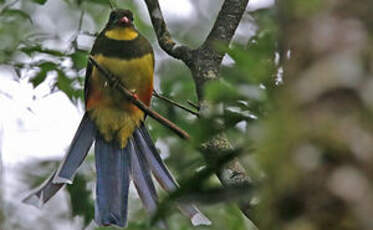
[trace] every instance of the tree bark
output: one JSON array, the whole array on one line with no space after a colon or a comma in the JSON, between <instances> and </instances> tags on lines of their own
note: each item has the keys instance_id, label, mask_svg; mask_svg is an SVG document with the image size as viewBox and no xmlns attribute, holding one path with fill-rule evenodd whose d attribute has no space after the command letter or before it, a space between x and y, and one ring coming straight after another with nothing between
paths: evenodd
<instances>
[{"instance_id":1,"label":"tree bark","mask_svg":"<svg viewBox=\"0 0 373 230\"><path fill-rule=\"evenodd\" d=\"M171 56L184 62L190 68L196 88L196 92L200 106L201 114L207 113L209 107L204 99L204 87L207 82L218 79L221 63L226 52L219 52L216 48L217 43L229 45L248 3L248 0L225 0L218 15L213 27L204 43L199 48L195 49L182 45L176 44L167 29L159 4L157 0L144 0L148 8L149 13L160 47ZM238 159L234 160L222 168L220 172L215 172L224 186L232 185L252 184L250 179ZM223 133L213 138L202 146L202 152L207 162L213 162L215 158L219 158L219 154L226 152L233 147ZM239 205L243 213L248 217L251 215L251 206L249 202L242 202Z\"/></svg>"}]
</instances>

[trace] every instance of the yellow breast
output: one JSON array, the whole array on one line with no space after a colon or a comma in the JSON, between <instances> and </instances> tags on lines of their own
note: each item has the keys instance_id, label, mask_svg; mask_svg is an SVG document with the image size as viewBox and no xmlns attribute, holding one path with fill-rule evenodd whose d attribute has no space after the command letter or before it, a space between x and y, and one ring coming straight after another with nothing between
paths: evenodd
<instances>
[{"instance_id":1,"label":"yellow breast","mask_svg":"<svg viewBox=\"0 0 373 230\"><path fill-rule=\"evenodd\" d=\"M144 113L124 98L122 94L108 85L104 76L103 77L95 67L90 78L90 95L87 102L90 106L86 106L92 120L94 121L100 132L104 137L106 141L110 142L115 138L119 143L121 147L125 147L128 138L144 118ZM117 58L106 57L102 55L95 55L94 58L100 65L107 69L120 79L123 85L130 90L136 93L140 100L149 105L153 89L153 69L154 63L152 54L147 54L142 57L125 60Z\"/></svg>"},{"instance_id":2,"label":"yellow breast","mask_svg":"<svg viewBox=\"0 0 373 230\"><path fill-rule=\"evenodd\" d=\"M135 39L138 35L138 32L131 28L126 27L124 28L117 28L110 30L106 31L105 34L106 37L116 40L131 40Z\"/></svg>"}]
</instances>

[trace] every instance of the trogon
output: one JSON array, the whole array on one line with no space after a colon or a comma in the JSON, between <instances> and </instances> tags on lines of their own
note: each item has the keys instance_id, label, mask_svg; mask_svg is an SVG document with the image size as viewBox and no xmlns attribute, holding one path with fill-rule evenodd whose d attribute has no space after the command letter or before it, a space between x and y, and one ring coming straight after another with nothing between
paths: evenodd
<instances>
[{"instance_id":1,"label":"trogon","mask_svg":"<svg viewBox=\"0 0 373 230\"><path fill-rule=\"evenodd\" d=\"M57 170L40 186L34 190L24 201L40 207L59 191L66 184L71 184L75 173L85 158L92 144L94 143L95 160L97 180L96 187L95 214L95 222L99 225L105 226L112 225L123 227L127 225L127 218L128 196L130 181L132 180L147 212L153 215L157 208L157 193L153 183L152 174L166 191L172 192L177 188L177 184L159 155L144 124L145 114L124 97L119 91L108 84L105 77L92 65L88 64L86 71L85 86L84 90L86 111L64 159ZM135 28L133 24L133 13L128 10L118 9L112 11L107 25L98 36L91 51L92 56L98 64L118 77L122 84L137 95L142 102L150 106L153 88L154 55L150 43ZM193 205L184 204L179 206L183 214L191 218L193 224L208 224L209 220Z\"/></svg>"}]
</instances>

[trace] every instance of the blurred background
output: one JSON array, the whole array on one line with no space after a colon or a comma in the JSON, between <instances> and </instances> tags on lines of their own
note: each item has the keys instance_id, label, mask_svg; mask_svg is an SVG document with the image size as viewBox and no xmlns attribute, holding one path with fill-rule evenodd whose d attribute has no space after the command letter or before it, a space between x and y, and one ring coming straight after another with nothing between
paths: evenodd
<instances>
[{"instance_id":1,"label":"blurred background","mask_svg":"<svg viewBox=\"0 0 373 230\"><path fill-rule=\"evenodd\" d=\"M256 229L252 222L260 229L295 229L299 230L328 229L373 229L373 153L372 117L373 95L373 23L371 15L373 3L368 0L358 2L325 0L297 1L251 0L230 46L221 48L227 50L221 70L221 80L207 84L206 97L213 107L212 112L201 119L155 98L152 103L154 109L189 132L193 138L190 142L185 142L151 119L146 121L162 157L179 181L185 181L204 169L206 164L199 151L200 144L224 128L225 134L239 154L239 158L256 188L255 193L239 194L227 192L219 194L219 199L209 200L208 194L221 186L214 175L202 178L203 194L194 193L192 199L200 201L200 208L212 221L213 225L194 228L173 206L167 213L170 229ZM58 165L70 143L84 111L82 92L87 56L96 34L103 28L110 12L109 0L0 0L0 229L100 229L91 222L94 214L93 191L95 180L94 155L90 154L80 169L73 184L61 191L40 210L20 203L29 191L49 176ZM152 42L156 56L155 86L158 92L183 104L188 101L197 102L194 83L189 70L183 63L168 56L158 46L144 2L139 0L117 0L118 7L131 9L135 15L135 26ZM224 0L159 0L169 30L177 42L194 47L201 45L211 28ZM153 229L133 187L131 187L128 229ZM234 202L242 199L249 201L253 205L251 221L241 214ZM161 202L168 201L167 194L160 192Z\"/></svg>"}]
</instances>

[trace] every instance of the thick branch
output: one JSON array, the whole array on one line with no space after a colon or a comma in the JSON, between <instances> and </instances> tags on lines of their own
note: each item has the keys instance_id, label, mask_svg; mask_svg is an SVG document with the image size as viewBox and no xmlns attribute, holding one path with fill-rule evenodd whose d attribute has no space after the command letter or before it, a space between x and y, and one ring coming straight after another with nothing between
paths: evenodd
<instances>
[{"instance_id":1,"label":"thick branch","mask_svg":"<svg viewBox=\"0 0 373 230\"><path fill-rule=\"evenodd\" d=\"M168 32L158 0L145 0L149 13L160 47L171 56L177 59L179 59L187 63L191 63L191 50L189 47L181 45L177 45L175 41L172 38L169 32Z\"/></svg>"},{"instance_id":2,"label":"thick branch","mask_svg":"<svg viewBox=\"0 0 373 230\"><path fill-rule=\"evenodd\" d=\"M247 175L246 171L242 165L237 157L236 157L228 163L217 172L216 173L219 179L223 185L227 187L231 186L244 185L253 185L252 181L248 175ZM202 145L201 151L205 154L203 154L206 160L210 164L214 164L215 158L217 153L221 153L231 151L233 147L226 137L222 134L216 136L206 143ZM239 202L239 206L242 212L246 217L251 218L252 205L247 201Z\"/></svg>"},{"instance_id":3,"label":"thick branch","mask_svg":"<svg viewBox=\"0 0 373 230\"><path fill-rule=\"evenodd\" d=\"M137 98L136 94L127 89L119 80L119 79L107 70L100 65L91 57L89 57L89 62L95 66L99 71L108 81L110 85L114 88L118 89L129 101L135 105L145 113L160 123L176 133L179 136L185 139L189 139L190 137L185 131L180 128L175 124L162 116L158 113L154 111L142 102Z\"/></svg>"},{"instance_id":4,"label":"thick branch","mask_svg":"<svg viewBox=\"0 0 373 230\"><path fill-rule=\"evenodd\" d=\"M200 48L193 51L193 60L195 60L192 66L193 77L196 83L197 96L201 104L203 100L204 94L204 86L207 81L218 79L217 78L219 74L219 69L223 58L226 52L216 48L217 44L229 45L248 4L248 0L225 0L214 24L207 38Z\"/></svg>"},{"instance_id":5,"label":"thick branch","mask_svg":"<svg viewBox=\"0 0 373 230\"><path fill-rule=\"evenodd\" d=\"M201 108L201 113L203 114L209 109L204 100L204 86L206 82L217 79L221 63L225 54L226 53L217 49L216 45L221 44L228 45L231 41L234 34L237 28L248 3L248 0L225 0L215 22L213 27L203 45L198 49L194 51L193 60L197 60L192 67L193 76L196 83L197 94ZM252 184L244 168L236 157L221 169L217 174L223 185L227 186L241 184ZM224 135L219 135L206 142L203 147L204 151L204 156L207 161L215 156L208 155L208 152L218 154L224 152L232 148L231 144ZM250 202L241 202L239 205L241 210L247 217L251 217L251 206Z\"/></svg>"},{"instance_id":6,"label":"thick branch","mask_svg":"<svg viewBox=\"0 0 373 230\"><path fill-rule=\"evenodd\" d=\"M216 50L216 43L229 44L236 30L248 3L248 0L225 0L214 25L205 42L199 48L194 50L185 46L177 46L171 37L168 31L159 6L158 0L144 0L146 4L161 48L171 56L182 60L191 70L194 81L196 86L198 99L202 113L207 108L204 104L204 95L203 90L206 82L212 80L217 79L221 62L226 52ZM238 159L235 159L220 170L217 174L223 185L238 185L243 183L247 184L251 184L250 180ZM231 145L225 136L221 135L211 139L203 147L204 156L207 162L217 157L207 153L213 153L218 154L230 149ZM248 217L250 216L251 206L249 202L241 202L239 205L243 213Z\"/></svg>"},{"instance_id":7,"label":"thick branch","mask_svg":"<svg viewBox=\"0 0 373 230\"><path fill-rule=\"evenodd\" d=\"M248 3L248 0L225 0L215 22L215 23L207 38L200 49L212 49L213 51L214 58L218 59L218 64L220 64L225 53L223 52L219 52L215 48L216 43L228 44L230 43L242 17Z\"/></svg>"}]
</instances>

